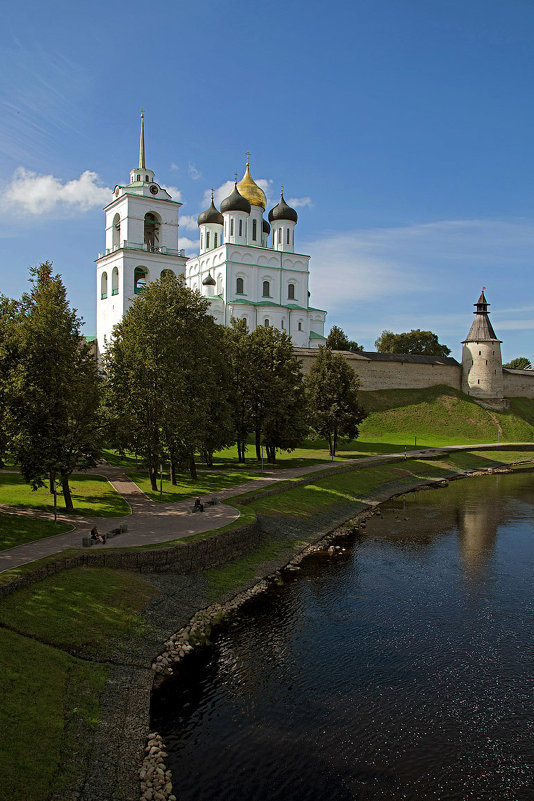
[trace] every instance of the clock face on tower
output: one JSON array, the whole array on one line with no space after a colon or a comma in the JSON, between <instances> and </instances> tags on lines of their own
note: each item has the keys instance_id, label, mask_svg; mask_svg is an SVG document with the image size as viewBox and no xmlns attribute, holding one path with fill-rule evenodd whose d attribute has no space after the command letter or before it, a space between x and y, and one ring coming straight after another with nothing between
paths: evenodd
<instances>
[{"instance_id":1,"label":"clock face on tower","mask_svg":"<svg viewBox=\"0 0 534 801\"><path fill-rule=\"evenodd\" d=\"M151 185L150 188L150 192L154 195L156 195L158 192L158 187L155 185Z\"/></svg>"}]
</instances>

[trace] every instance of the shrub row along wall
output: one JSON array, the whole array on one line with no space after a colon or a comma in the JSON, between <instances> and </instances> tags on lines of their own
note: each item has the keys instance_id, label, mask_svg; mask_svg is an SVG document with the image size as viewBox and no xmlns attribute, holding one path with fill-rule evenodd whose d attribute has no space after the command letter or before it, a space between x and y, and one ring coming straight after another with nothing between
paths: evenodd
<instances>
[{"instance_id":1,"label":"shrub row along wall","mask_svg":"<svg viewBox=\"0 0 534 801\"><path fill-rule=\"evenodd\" d=\"M172 546L137 550L99 549L95 551L84 551L75 555L44 564L0 586L0 598L4 597L20 587L39 581L62 570L81 566L102 567L150 572L162 572L170 570L185 574L218 566L246 554L253 547L259 544L264 536L255 522L197 540L177 544Z\"/></svg>"}]
</instances>

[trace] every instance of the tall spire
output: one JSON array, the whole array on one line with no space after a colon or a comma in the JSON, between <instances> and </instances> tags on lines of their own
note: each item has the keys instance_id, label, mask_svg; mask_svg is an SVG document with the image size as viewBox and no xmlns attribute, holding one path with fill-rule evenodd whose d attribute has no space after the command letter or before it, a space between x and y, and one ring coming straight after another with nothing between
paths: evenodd
<instances>
[{"instance_id":1,"label":"tall spire","mask_svg":"<svg viewBox=\"0 0 534 801\"><path fill-rule=\"evenodd\" d=\"M145 153L144 130L144 113L142 110L141 115L141 130L140 135L139 158L139 169L145 169Z\"/></svg>"}]
</instances>

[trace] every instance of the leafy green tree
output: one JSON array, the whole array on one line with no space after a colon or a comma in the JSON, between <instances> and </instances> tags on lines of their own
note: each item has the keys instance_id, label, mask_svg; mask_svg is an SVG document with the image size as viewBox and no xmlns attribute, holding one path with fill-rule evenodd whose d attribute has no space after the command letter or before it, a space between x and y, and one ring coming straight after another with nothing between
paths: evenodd
<instances>
[{"instance_id":1,"label":"leafy green tree","mask_svg":"<svg viewBox=\"0 0 534 801\"><path fill-rule=\"evenodd\" d=\"M13 372L18 362L19 356L20 334L20 303L0 294L0 467L4 467L4 460L7 454L12 433L10 429L9 408L9 397L13 379Z\"/></svg>"},{"instance_id":2,"label":"leafy green tree","mask_svg":"<svg viewBox=\"0 0 534 801\"><path fill-rule=\"evenodd\" d=\"M318 354L305 381L310 426L320 437L328 441L330 454L335 456L339 438L353 439L357 437L359 425L367 415L358 400L359 381L355 373L342 355L333 353L329 348L320 347Z\"/></svg>"},{"instance_id":3,"label":"leafy green tree","mask_svg":"<svg viewBox=\"0 0 534 801\"><path fill-rule=\"evenodd\" d=\"M531 369L531 363L527 357L517 357L508 363L503 365L505 368L516 369Z\"/></svg>"},{"instance_id":4,"label":"leafy green tree","mask_svg":"<svg viewBox=\"0 0 534 801\"><path fill-rule=\"evenodd\" d=\"M99 414L99 384L96 362L81 332L82 321L70 307L61 277L52 273L52 265L46 262L31 270L32 290L22 298L19 324L18 361L12 372L12 387L9 394L9 410L13 431L12 447L14 456L24 478L34 489L45 484L45 479L61 481L66 511L73 511L69 479L74 470L95 465L100 455L101 433Z\"/></svg>"},{"instance_id":5,"label":"leafy green tree","mask_svg":"<svg viewBox=\"0 0 534 801\"><path fill-rule=\"evenodd\" d=\"M231 411L239 462L244 464L249 433L253 431L249 398L249 393L251 377L249 373L250 364L249 359L249 334L247 325L245 320L232 318L230 327L225 330L227 362L230 370L231 394Z\"/></svg>"},{"instance_id":6,"label":"leafy green tree","mask_svg":"<svg viewBox=\"0 0 534 801\"><path fill-rule=\"evenodd\" d=\"M388 330L384 330L375 342L375 346L378 352L385 353L412 354L429 355L441 357L449 355L451 351L447 346L439 343L438 336L430 331L423 331L419 329L415 329L405 333L395 334Z\"/></svg>"},{"instance_id":7,"label":"leafy green tree","mask_svg":"<svg viewBox=\"0 0 534 801\"><path fill-rule=\"evenodd\" d=\"M192 477L196 478L195 453L210 447L205 438L208 429L211 408L207 397L213 397L222 361L214 357L214 344L218 341L217 327L212 317L207 314L208 302L186 287L183 280L168 272L158 280L147 285L115 328L112 340L105 356L105 368L108 408L115 409L115 441L121 449L130 449L142 456L147 467L152 489L157 491L157 474L160 461L169 458L171 465L171 476L175 481L176 465L187 464Z\"/></svg>"},{"instance_id":8,"label":"leafy green tree","mask_svg":"<svg viewBox=\"0 0 534 801\"><path fill-rule=\"evenodd\" d=\"M303 381L298 360L294 357L292 344L288 334L273 327L259 326L250 334L244 320L233 320L227 335L229 344L228 349L232 375L232 402L234 426L236 434L239 460L244 462L247 439L250 433L254 433L256 458L261 460L261 445L266 447L268 462L275 463L277 449L290 450L296 447L305 433Z\"/></svg>"},{"instance_id":9,"label":"leafy green tree","mask_svg":"<svg viewBox=\"0 0 534 801\"><path fill-rule=\"evenodd\" d=\"M275 464L277 449L289 451L295 449L306 433L305 403L304 384L299 362L294 355L291 339L285 332L272 327L259 326L250 334L250 359L253 366L250 390L252 411L254 420L257 458L261 457L257 443L265 445L268 463Z\"/></svg>"},{"instance_id":10,"label":"leafy green tree","mask_svg":"<svg viewBox=\"0 0 534 801\"><path fill-rule=\"evenodd\" d=\"M344 331L338 326L335 325L331 328L325 343L327 347L333 350L348 351L356 353L363 351L363 346L359 346L357 342L349 340Z\"/></svg>"},{"instance_id":11,"label":"leafy green tree","mask_svg":"<svg viewBox=\"0 0 534 801\"><path fill-rule=\"evenodd\" d=\"M205 381L203 385L205 396L204 406L205 418L200 435L200 452L207 466L213 466L213 455L215 451L233 445L236 440L233 423L231 397L232 384L231 379L231 366L228 359L226 330L223 326L214 325L207 342L209 362L211 368L205 372Z\"/></svg>"}]
</instances>

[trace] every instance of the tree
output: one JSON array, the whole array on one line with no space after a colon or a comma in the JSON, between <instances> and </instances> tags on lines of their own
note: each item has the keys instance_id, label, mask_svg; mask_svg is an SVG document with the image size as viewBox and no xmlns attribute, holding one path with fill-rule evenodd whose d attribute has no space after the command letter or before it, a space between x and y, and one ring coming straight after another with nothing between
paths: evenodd
<instances>
[{"instance_id":1,"label":"tree","mask_svg":"<svg viewBox=\"0 0 534 801\"><path fill-rule=\"evenodd\" d=\"M405 333L395 334L388 330L384 330L375 342L375 346L378 352L385 353L412 354L439 356L443 357L449 355L451 351L447 346L439 343L438 336L430 331L423 331L419 329L415 329Z\"/></svg>"},{"instance_id":2,"label":"tree","mask_svg":"<svg viewBox=\"0 0 534 801\"><path fill-rule=\"evenodd\" d=\"M268 462L275 463L277 449L290 450L296 447L305 433L303 381L298 360L294 356L292 343L287 333L270 326L259 326L250 334L244 320L232 320L232 326L227 335L229 343L229 355L232 371L232 400L234 427L236 431L239 461L244 461L248 435L254 432L256 459L261 460L261 445L266 446Z\"/></svg>"},{"instance_id":3,"label":"tree","mask_svg":"<svg viewBox=\"0 0 534 801\"><path fill-rule=\"evenodd\" d=\"M333 350L348 351L356 353L363 351L363 346L359 346L357 342L349 340L343 330L335 325L331 328L325 343L327 347Z\"/></svg>"},{"instance_id":4,"label":"tree","mask_svg":"<svg viewBox=\"0 0 534 801\"><path fill-rule=\"evenodd\" d=\"M19 360L20 324L20 303L0 294L0 468L4 466L4 460L8 451L12 433L9 429L10 422L9 413L9 403L10 389L12 385L13 372Z\"/></svg>"},{"instance_id":5,"label":"tree","mask_svg":"<svg viewBox=\"0 0 534 801\"><path fill-rule=\"evenodd\" d=\"M147 467L152 489L157 491L157 473L160 462L168 457L171 464L171 477L174 481L177 464L187 464L192 477L196 478L195 452L211 447L206 439L212 407L211 402L217 390L221 360L214 357L215 343L220 342L214 318L207 314L208 302L197 293L185 287L184 280L168 273L147 285L114 329L113 338L105 356L105 367L108 407L115 410L115 441L122 449L129 448L142 456Z\"/></svg>"},{"instance_id":6,"label":"tree","mask_svg":"<svg viewBox=\"0 0 534 801\"><path fill-rule=\"evenodd\" d=\"M505 368L516 369L532 369L530 360L526 357L517 357L508 363L503 365Z\"/></svg>"},{"instance_id":7,"label":"tree","mask_svg":"<svg viewBox=\"0 0 534 801\"><path fill-rule=\"evenodd\" d=\"M12 372L12 387L9 394L9 415L13 429L12 450L24 478L34 489L44 485L46 477L52 483L59 477L67 512L73 511L69 479L74 470L96 465L100 452L101 430L99 416L99 384L96 362L81 332L82 321L69 306L61 276L52 274L52 265L46 262L31 270L32 290L22 298L18 323L17 365Z\"/></svg>"},{"instance_id":8,"label":"tree","mask_svg":"<svg viewBox=\"0 0 534 801\"><path fill-rule=\"evenodd\" d=\"M329 348L320 347L318 354L305 381L308 405L309 421L312 428L318 435L328 441L330 454L335 456L339 437L354 439L358 433L358 427L367 415L358 400L359 379L341 354L333 354Z\"/></svg>"},{"instance_id":9,"label":"tree","mask_svg":"<svg viewBox=\"0 0 534 801\"><path fill-rule=\"evenodd\" d=\"M230 327L225 330L227 359L230 370L231 392L231 405L233 425L237 445L238 461L244 464L248 437L252 427L249 400L250 378L249 373L250 364L249 359L249 334L246 320L232 318Z\"/></svg>"}]
</instances>

